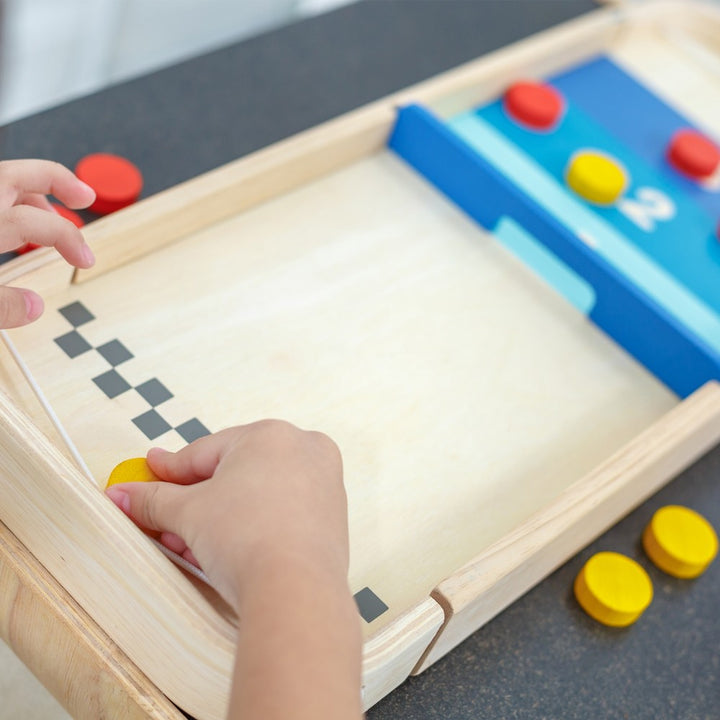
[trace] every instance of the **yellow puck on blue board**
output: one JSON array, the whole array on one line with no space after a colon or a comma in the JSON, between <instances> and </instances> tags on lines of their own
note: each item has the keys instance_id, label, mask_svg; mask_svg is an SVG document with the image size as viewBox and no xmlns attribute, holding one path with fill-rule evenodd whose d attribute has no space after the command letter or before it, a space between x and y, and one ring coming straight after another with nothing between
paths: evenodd
<instances>
[{"instance_id":1,"label":"yellow puck on blue board","mask_svg":"<svg viewBox=\"0 0 720 720\"><path fill-rule=\"evenodd\" d=\"M106 488L118 484L132 482L147 482L158 481L159 479L150 469L145 458L132 458L119 463L112 471L109 477Z\"/></svg>"},{"instance_id":2,"label":"yellow puck on blue board","mask_svg":"<svg viewBox=\"0 0 720 720\"><path fill-rule=\"evenodd\" d=\"M591 150L582 150L573 155L566 169L566 182L573 191L585 200L598 205L611 205L616 202L624 192L628 183L628 175L622 164L617 160L600 152Z\"/></svg>"},{"instance_id":3,"label":"yellow puck on blue board","mask_svg":"<svg viewBox=\"0 0 720 720\"><path fill-rule=\"evenodd\" d=\"M684 506L670 505L657 510L646 527L642 537L644 549L655 565L665 572L679 578L695 578L704 572L718 553L718 537L710 523L700 514Z\"/></svg>"},{"instance_id":4,"label":"yellow puck on blue board","mask_svg":"<svg viewBox=\"0 0 720 720\"><path fill-rule=\"evenodd\" d=\"M574 585L574 594L579 604L587 614L605 625L616 627L624 627L636 622L651 602L653 597L653 587L649 575L637 562L621 554L612 552L600 552L591 557L586 563L576 578Z\"/></svg>"}]
</instances>

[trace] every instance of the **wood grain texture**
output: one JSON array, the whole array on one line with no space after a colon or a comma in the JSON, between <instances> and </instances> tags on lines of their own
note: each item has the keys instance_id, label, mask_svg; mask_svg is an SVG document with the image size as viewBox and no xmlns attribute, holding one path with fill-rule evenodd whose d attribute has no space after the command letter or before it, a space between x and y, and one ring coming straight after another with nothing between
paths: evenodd
<instances>
[{"instance_id":1,"label":"wood grain texture","mask_svg":"<svg viewBox=\"0 0 720 720\"><path fill-rule=\"evenodd\" d=\"M557 513L575 503L587 513L593 533L637 500L618 477L640 457L641 494L669 479L714 434L715 390L679 409L681 442L670 459L652 432L608 468L597 465L675 405L673 396L513 258L381 148L391 126L394 104L423 101L441 113L454 113L486 98L515 76L551 72L605 48L628 48L643 61L634 41L663 47L662 31L646 32L645 22L672 18L677 2L626 11L605 10L539 36L158 195L86 228L99 265L70 284L68 268L49 250L0 270L0 281L28 285L48 297L48 312L40 323L13 334L91 464L99 486L112 463L148 449L129 421L140 406L135 395L102 402L90 379L104 368L93 355L65 362L51 340L67 329L56 311L66 303L81 299L103 322L83 329L95 345L119 336L138 356L123 369L134 386L156 374L177 395L167 410L176 421L195 413L213 429L274 414L330 432L345 450L350 500L353 590L371 585L391 608L366 629L365 685L369 703L399 684L436 632L442 606L451 618L420 669L487 619L473 599L483 596L493 614L588 539L558 522ZM36 429L47 422L27 403L34 425L14 405L26 406L27 391L16 384L15 402L0 398L0 516L81 605L162 690L201 720L223 717L233 648L234 626L212 597L171 566ZM131 603L141 620L131 626L120 611ZM479 509L493 507L492 522L479 523ZM498 565L472 573L488 554ZM592 490L610 493L596 510ZM538 518L547 518L546 533L534 534ZM9 366L3 375L13 387L18 377ZM529 571L524 553L540 552ZM183 681L197 671L197 686ZM229 383L242 367L242 383Z\"/></svg>"},{"instance_id":2,"label":"wood grain texture","mask_svg":"<svg viewBox=\"0 0 720 720\"><path fill-rule=\"evenodd\" d=\"M362 695L364 709L368 709L404 681L414 668L442 625L445 617L442 609L433 599L428 598L403 614L393 623L375 635L365 643L363 655L363 672Z\"/></svg>"},{"instance_id":3,"label":"wood grain texture","mask_svg":"<svg viewBox=\"0 0 720 720\"><path fill-rule=\"evenodd\" d=\"M45 567L52 567L54 576L82 607L93 609L92 615L133 661L144 668L152 681L173 697L181 697L184 708L198 717L220 720L224 717L234 653L234 631L187 578L166 559L106 498L39 433L28 419L3 393L0 397L0 475L4 489L0 497L0 514L8 527ZM189 655L199 659L192 682L176 671L176 663ZM147 638L155 635L153 643L147 643Z\"/></svg>"},{"instance_id":4,"label":"wood grain texture","mask_svg":"<svg viewBox=\"0 0 720 720\"><path fill-rule=\"evenodd\" d=\"M0 636L70 714L75 720L96 720L101 717L123 718L127 720L183 720L184 716L137 668L108 636L90 618L67 591L60 586L5 526L0 523Z\"/></svg>"}]
</instances>

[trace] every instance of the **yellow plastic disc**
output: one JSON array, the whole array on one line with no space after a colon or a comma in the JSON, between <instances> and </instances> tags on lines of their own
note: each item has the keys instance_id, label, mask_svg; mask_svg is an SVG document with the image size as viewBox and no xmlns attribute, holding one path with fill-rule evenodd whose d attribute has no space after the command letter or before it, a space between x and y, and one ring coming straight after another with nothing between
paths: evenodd
<instances>
[{"instance_id":1,"label":"yellow plastic disc","mask_svg":"<svg viewBox=\"0 0 720 720\"><path fill-rule=\"evenodd\" d=\"M643 534L643 546L650 559L664 572L679 578L694 578L703 573L718 553L718 537L710 523L701 515L686 507L671 505L659 509L653 516Z\"/></svg>"},{"instance_id":2,"label":"yellow plastic disc","mask_svg":"<svg viewBox=\"0 0 720 720\"><path fill-rule=\"evenodd\" d=\"M130 482L148 482L160 480L150 469L144 457L140 458L132 458L119 463L112 471L107 483L107 487L118 484Z\"/></svg>"},{"instance_id":3,"label":"yellow plastic disc","mask_svg":"<svg viewBox=\"0 0 720 720\"><path fill-rule=\"evenodd\" d=\"M573 191L586 200L595 204L604 205L611 205L624 193L628 180L628 175L623 166L615 159L596 151L585 150L577 153L571 158L566 170L566 182Z\"/></svg>"},{"instance_id":4,"label":"yellow plastic disc","mask_svg":"<svg viewBox=\"0 0 720 720\"><path fill-rule=\"evenodd\" d=\"M579 603L588 615L608 626L623 627L634 623L651 603L653 596L652 582L644 569L635 561L623 555L612 552L599 552L589 559L576 578L574 585L574 594Z\"/></svg>"}]
</instances>

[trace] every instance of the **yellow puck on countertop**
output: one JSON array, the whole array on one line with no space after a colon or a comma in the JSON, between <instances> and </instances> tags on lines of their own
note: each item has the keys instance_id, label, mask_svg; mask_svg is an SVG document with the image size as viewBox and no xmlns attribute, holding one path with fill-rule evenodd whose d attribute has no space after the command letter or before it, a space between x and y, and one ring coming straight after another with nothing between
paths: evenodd
<instances>
[{"instance_id":1,"label":"yellow puck on countertop","mask_svg":"<svg viewBox=\"0 0 720 720\"><path fill-rule=\"evenodd\" d=\"M621 554L612 552L600 552L591 557L582 568L574 583L574 593L577 600L586 613L603 624L616 627L623 627L634 623L651 603L653 596L652 583L647 573L637 562Z\"/></svg>"},{"instance_id":2,"label":"yellow puck on countertop","mask_svg":"<svg viewBox=\"0 0 720 720\"><path fill-rule=\"evenodd\" d=\"M566 170L566 181L570 188L581 197L592 203L600 205L612 205L624 192L628 183L628 175L620 162L598 151L584 150L578 152L571 158Z\"/></svg>"},{"instance_id":3,"label":"yellow puck on countertop","mask_svg":"<svg viewBox=\"0 0 720 720\"><path fill-rule=\"evenodd\" d=\"M642 540L645 551L654 564L665 572L679 578L695 578L704 572L718 553L718 537L710 523L700 514L684 506L670 505L661 508L654 513L643 534Z\"/></svg>"},{"instance_id":4,"label":"yellow puck on countertop","mask_svg":"<svg viewBox=\"0 0 720 720\"><path fill-rule=\"evenodd\" d=\"M148 482L160 480L150 469L144 457L140 458L132 458L119 463L112 471L107 483L107 487L118 484L130 482Z\"/></svg>"}]
</instances>

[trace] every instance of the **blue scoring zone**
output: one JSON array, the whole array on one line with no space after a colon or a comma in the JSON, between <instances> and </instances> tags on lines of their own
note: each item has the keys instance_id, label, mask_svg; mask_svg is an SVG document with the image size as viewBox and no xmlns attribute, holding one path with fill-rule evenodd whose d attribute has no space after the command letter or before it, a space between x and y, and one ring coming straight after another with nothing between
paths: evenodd
<instances>
[{"instance_id":1,"label":"blue scoring zone","mask_svg":"<svg viewBox=\"0 0 720 720\"><path fill-rule=\"evenodd\" d=\"M595 292L589 317L680 396L686 396L708 380L720 378L720 322L716 314L683 287L672 275L651 261L606 222L574 199L558 182L475 113L457 118L452 128L420 106L402 108L388 145L483 226L493 231L508 220L544 246ZM680 315L667 299L667 292L682 309ZM690 310L692 329L682 315ZM615 263L618 252L623 257L622 268ZM520 164L512 170L508 169L516 159Z\"/></svg>"}]
</instances>

